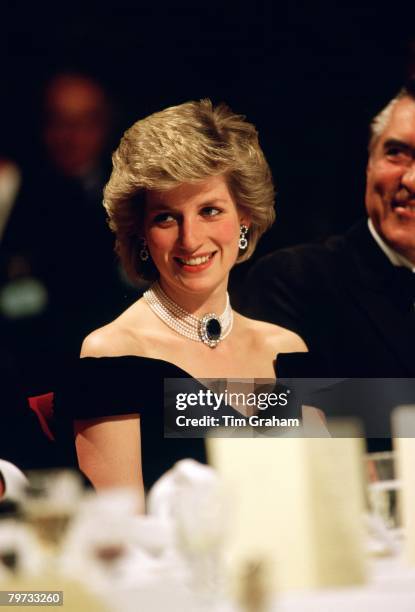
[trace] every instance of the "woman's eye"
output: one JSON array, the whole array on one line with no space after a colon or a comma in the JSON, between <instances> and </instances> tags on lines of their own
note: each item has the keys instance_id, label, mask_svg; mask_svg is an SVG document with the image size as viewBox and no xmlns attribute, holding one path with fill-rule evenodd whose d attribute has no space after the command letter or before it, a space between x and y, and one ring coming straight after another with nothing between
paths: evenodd
<instances>
[{"instance_id":1,"label":"woman's eye","mask_svg":"<svg viewBox=\"0 0 415 612\"><path fill-rule=\"evenodd\" d=\"M161 213L157 215L153 218L153 223L158 224L170 223L175 221L174 217L169 213Z\"/></svg>"},{"instance_id":2,"label":"woman's eye","mask_svg":"<svg viewBox=\"0 0 415 612\"><path fill-rule=\"evenodd\" d=\"M218 208L214 207L204 207L201 212L203 216L208 217L212 217L217 216L221 212Z\"/></svg>"}]
</instances>

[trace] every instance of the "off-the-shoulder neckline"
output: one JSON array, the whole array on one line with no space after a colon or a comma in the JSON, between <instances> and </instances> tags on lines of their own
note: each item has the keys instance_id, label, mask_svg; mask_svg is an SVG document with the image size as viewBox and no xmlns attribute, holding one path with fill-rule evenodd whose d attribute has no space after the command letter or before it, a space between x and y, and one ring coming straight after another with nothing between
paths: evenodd
<instances>
[{"instance_id":1,"label":"off-the-shoulder neckline","mask_svg":"<svg viewBox=\"0 0 415 612\"><path fill-rule=\"evenodd\" d=\"M151 362L155 364L157 363L174 368L183 374L187 377L197 381L199 379L176 364L163 359L144 356L136 355L121 355L119 356L113 356L91 357L82 357L80 361L88 360L92 361L105 360L103 361L118 360L134 360L134 359ZM208 379L217 377L206 376L207 377L202 377ZM280 354L276 354L276 360ZM283 355L292 353L282 353L285 354Z\"/></svg>"},{"instance_id":2,"label":"off-the-shoulder neckline","mask_svg":"<svg viewBox=\"0 0 415 612\"><path fill-rule=\"evenodd\" d=\"M105 361L120 360L133 360L135 359L145 361L162 364L176 369L190 378L196 380L196 378L188 372L176 364L162 359L144 356L136 355L122 355L118 356L113 356L91 357L81 357L80 361L88 360L86 361L96 361L101 360Z\"/></svg>"}]
</instances>

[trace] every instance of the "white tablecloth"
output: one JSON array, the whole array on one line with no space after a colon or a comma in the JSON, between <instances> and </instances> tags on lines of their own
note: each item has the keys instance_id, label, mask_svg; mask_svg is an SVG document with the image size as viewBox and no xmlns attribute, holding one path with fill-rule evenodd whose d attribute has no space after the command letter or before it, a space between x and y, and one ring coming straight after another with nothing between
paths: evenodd
<instances>
[{"instance_id":1,"label":"white tablecloth","mask_svg":"<svg viewBox=\"0 0 415 612\"><path fill-rule=\"evenodd\" d=\"M383 558L370 561L369 569L369 579L367 584L359 587L324 590L313 592L293 593L282 595L276 599L272 608L272 612L401 612L415 612L415 568L408 568L402 559L396 558Z\"/></svg>"}]
</instances>

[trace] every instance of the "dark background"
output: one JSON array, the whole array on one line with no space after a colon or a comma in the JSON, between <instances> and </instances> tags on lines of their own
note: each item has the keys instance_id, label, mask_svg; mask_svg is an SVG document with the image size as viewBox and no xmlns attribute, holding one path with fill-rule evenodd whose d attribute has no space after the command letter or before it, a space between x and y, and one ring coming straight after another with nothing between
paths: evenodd
<instances>
[{"instance_id":1,"label":"dark background","mask_svg":"<svg viewBox=\"0 0 415 612\"><path fill-rule=\"evenodd\" d=\"M225 101L236 111L245 114L257 127L277 185L277 222L274 229L261 242L257 253L261 254L277 247L320 237L346 228L362 213L367 133L369 119L393 96L412 69L411 40L415 39L414 10L411 3L390 3L384 9L379 2L339 3L325 1L277 3L270 0L254 2L181 2L91 3L57 2L53 4L16 2L3 7L1 46L3 89L0 101L0 153L17 161L21 167L33 169L38 157L39 99L43 84L52 72L62 69L80 69L90 73L104 83L114 100L117 110L114 144L128 125L149 113L191 99L210 97L216 102Z\"/></svg>"}]
</instances>

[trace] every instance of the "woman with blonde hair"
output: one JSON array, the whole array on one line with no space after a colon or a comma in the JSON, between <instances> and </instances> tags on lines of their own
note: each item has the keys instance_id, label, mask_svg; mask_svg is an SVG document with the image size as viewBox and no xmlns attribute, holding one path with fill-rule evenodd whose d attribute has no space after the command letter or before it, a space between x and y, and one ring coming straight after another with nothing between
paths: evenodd
<instances>
[{"instance_id":1,"label":"woman with blonde hair","mask_svg":"<svg viewBox=\"0 0 415 612\"><path fill-rule=\"evenodd\" d=\"M72 402L72 417L75 421L76 446L80 467L97 488L114 485L133 485L143 490L142 466L156 476L169 467L164 460L164 450L173 442L178 450L184 440L163 440L162 404L163 382L165 378L259 378L276 379L275 363L278 353L307 351L304 342L292 332L277 326L243 317L232 309L227 292L228 279L231 268L251 255L259 238L274 220L274 190L270 170L260 147L255 127L224 105L214 107L208 99L165 109L137 122L126 132L113 156L113 172L103 194L110 225L116 236L116 249L126 272L133 282L142 278L153 281L145 295L109 324L91 333L83 343L79 367L84 400ZM149 466L148 447L160 443L160 456L153 457Z\"/></svg>"}]
</instances>

